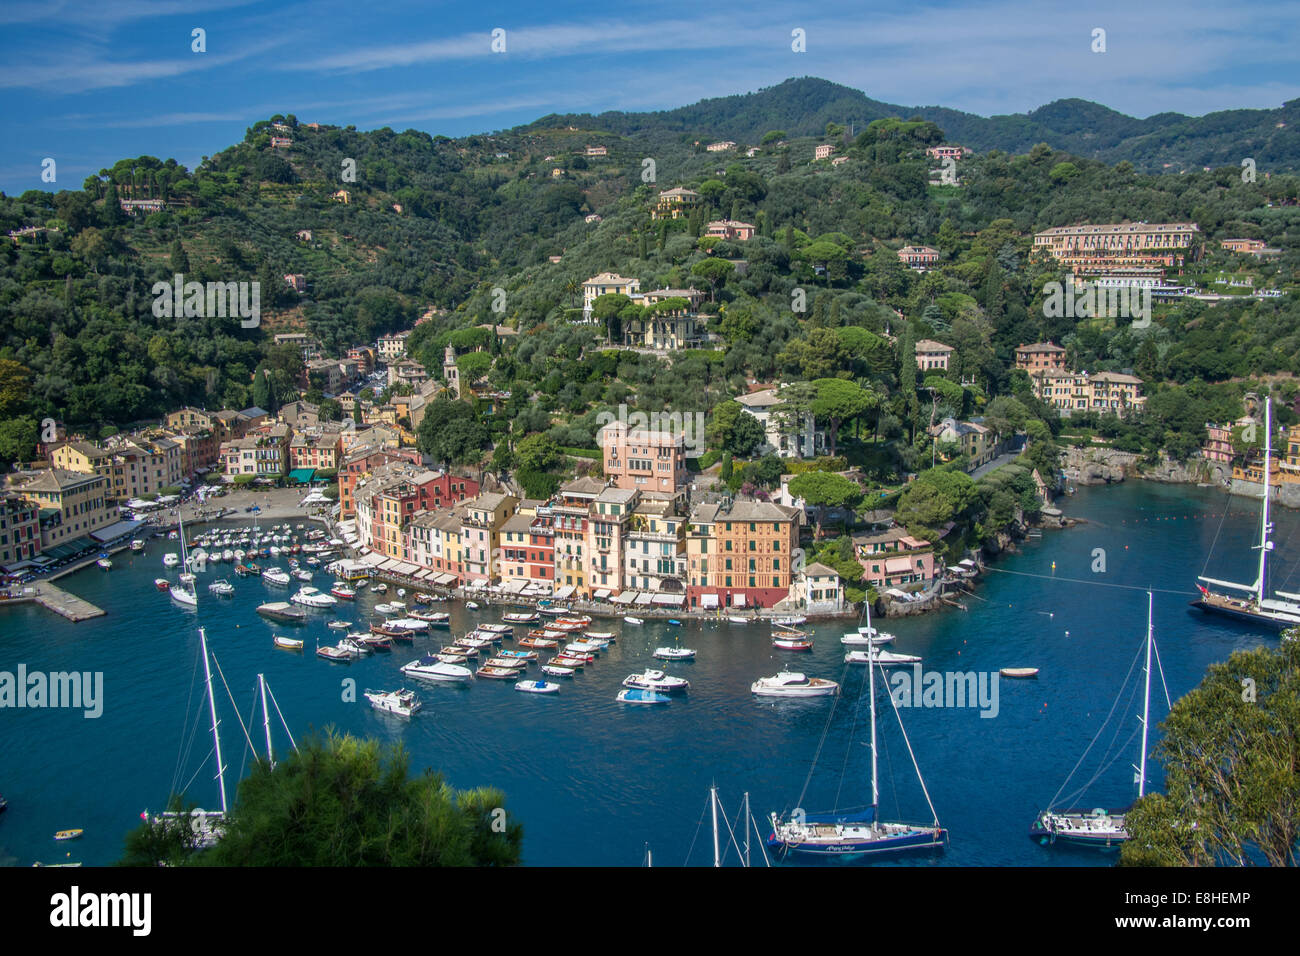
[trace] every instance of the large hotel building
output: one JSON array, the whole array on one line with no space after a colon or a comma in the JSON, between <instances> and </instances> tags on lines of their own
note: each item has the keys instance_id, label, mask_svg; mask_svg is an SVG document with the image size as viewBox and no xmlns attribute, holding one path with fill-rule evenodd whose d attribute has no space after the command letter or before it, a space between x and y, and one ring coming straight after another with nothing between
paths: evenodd
<instances>
[{"instance_id":1,"label":"large hotel building","mask_svg":"<svg viewBox=\"0 0 1300 956\"><path fill-rule=\"evenodd\" d=\"M1150 223L1141 222L1101 225L1082 225L1055 227L1035 234L1034 247L1049 253L1059 262L1077 274L1105 273L1118 269L1137 267L1177 268L1182 266L1195 241L1199 238L1199 229L1196 223Z\"/></svg>"}]
</instances>

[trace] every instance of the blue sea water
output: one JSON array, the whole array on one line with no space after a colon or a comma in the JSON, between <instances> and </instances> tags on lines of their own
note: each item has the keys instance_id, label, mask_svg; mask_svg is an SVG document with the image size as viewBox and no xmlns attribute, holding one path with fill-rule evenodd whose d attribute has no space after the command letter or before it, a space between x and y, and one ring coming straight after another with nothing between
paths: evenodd
<instances>
[{"instance_id":1,"label":"blue sea water","mask_svg":"<svg viewBox=\"0 0 1300 956\"><path fill-rule=\"evenodd\" d=\"M168 546L154 540L143 555L117 554L110 573L91 567L58 583L109 611L106 617L74 625L35 605L0 609L0 671L103 671L105 709L97 720L67 709L0 709L0 790L10 807L0 818L0 862L11 865L78 860L92 866L114 862L142 809L161 809L175 780L204 808L218 805L200 682L197 624L200 620L244 721L250 721L258 671L265 675L295 737L326 726L406 744L414 766L441 769L455 786L496 785L507 793L507 810L525 825L524 861L541 865L639 865L649 844L656 865L712 863L707 789L716 782L726 814L733 818L745 790L765 836L767 812L858 807L870 799L870 756L863 667L845 668L839 637L848 623L818 625L812 654L775 651L764 626L689 622L682 629L601 621L593 628L618 631L618 643L552 697L517 693L509 683L480 680L462 688L411 684L398 668L437 641L437 636L344 666L317 659L311 648L338 638L324 623L335 618L368 623L376 596L315 613L303 628L271 623L254 614L257 605L292 593L221 569L200 575L200 615L181 610L152 586ZM997 717L983 719L978 708L911 708L900 712L940 820L951 834L946 855L909 859L907 865L1101 865L1114 856L1040 847L1027 837L1028 826L1069 775L1114 703L1146 635L1146 587L1155 588L1155 632L1168 691L1175 699L1199 683L1207 666L1234 651L1278 640L1188 608L1197 574L1253 581L1258 504L1205 489L1134 482L1079 491L1063 508L1087 523L1045 534L997 561L961 610L877 623L899 635L891 650L921 655L925 671L989 671L1015 665L1041 668L1037 680L1000 680ZM878 684L881 818L928 822L929 814L887 697ZM1072 805L1122 807L1132 801L1140 697L1129 693L1117 708L1118 737L1108 732L1095 748L1118 756ZM839 699L763 702L750 695L750 682L786 667L843 682ZM622 678L649 665L690 678L690 693L658 708L616 703ZM1277 515L1272 586L1295 591L1300 516L1282 509ZM231 798L250 757L239 723L218 677L218 703ZM426 706L411 722L375 713L359 692L415 685ZM677 637L700 652L695 663L654 663L652 649ZM472 612L452 603L453 634L501 617L501 605ZM272 647L274 633L305 638L308 650L298 655ZM213 598L205 584L227 575L238 589L234 598ZM55 844L55 830L85 827L81 840ZM1153 720L1165 716L1159 680L1152 691ZM345 702L343 681L355 679L358 702ZM273 727L278 751L289 745L283 728ZM1098 768L1093 760L1075 777L1087 781ZM1153 765L1150 787L1160 789L1160 769ZM261 723L249 730L262 748Z\"/></svg>"}]
</instances>

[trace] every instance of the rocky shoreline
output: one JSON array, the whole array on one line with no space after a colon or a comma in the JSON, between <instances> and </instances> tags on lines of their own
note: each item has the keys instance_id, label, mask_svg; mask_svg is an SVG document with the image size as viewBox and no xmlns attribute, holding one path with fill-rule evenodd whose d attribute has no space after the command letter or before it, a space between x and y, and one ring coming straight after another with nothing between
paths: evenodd
<instances>
[{"instance_id":1,"label":"rocky shoreline","mask_svg":"<svg viewBox=\"0 0 1300 956\"><path fill-rule=\"evenodd\" d=\"M1225 463L1200 459L1178 462L1165 458L1154 465L1144 464L1139 455L1102 446L1086 448L1066 448L1061 455L1061 467L1067 481L1079 485L1099 485L1123 481L1129 478L1175 484L1190 484L1221 488L1232 495L1259 500L1262 492L1261 484L1232 478L1232 468ZM1274 502L1289 508L1300 509L1300 483L1278 485L1271 498Z\"/></svg>"}]
</instances>

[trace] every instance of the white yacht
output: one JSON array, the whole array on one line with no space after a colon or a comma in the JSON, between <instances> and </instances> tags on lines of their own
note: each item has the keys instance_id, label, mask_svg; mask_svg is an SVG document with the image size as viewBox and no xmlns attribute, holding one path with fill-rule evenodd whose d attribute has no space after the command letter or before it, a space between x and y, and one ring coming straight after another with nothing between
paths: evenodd
<instances>
[{"instance_id":1,"label":"white yacht","mask_svg":"<svg viewBox=\"0 0 1300 956\"><path fill-rule=\"evenodd\" d=\"M459 665L440 662L432 655L427 655L405 665L401 668L402 672L412 677L439 682L466 682L472 679L473 675L469 669Z\"/></svg>"},{"instance_id":2,"label":"white yacht","mask_svg":"<svg viewBox=\"0 0 1300 956\"><path fill-rule=\"evenodd\" d=\"M684 692L689 689L689 681L683 678L666 675L663 671L652 669L646 669L643 673L630 675L623 682L624 687L656 691L667 693Z\"/></svg>"},{"instance_id":3,"label":"white yacht","mask_svg":"<svg viewBox=\"0 0 1300 956\"><path fill-rule=\"evenodd\" d=\"M772 677L760 678L751 685L751 691L755 696L801 698L834 695L839 691L839 683L821 678L810 678L799 672L782 671Z\"/></svg>"},{"instance_id":4,"label":"white yacht","mask_svg":"<svg viewBox=\"0 0 1300 956\"><path fill-rule=\"evenodd\" d=\"M291 596L290 600L294 603L313 608L324 608L333 606L338 603L337 598L331 595L323 593L314 587L304 586Z\"/></svg>"},{"instance_id":5,"label":"white yacht","mask_svg":"<svg viewBox=\"0 0 1300 956\"><path fill-rule=\"evenodd\" d=\"M376 692L366 691L365 695L374 709L408 718L421 709L422 704L412 691L401 689L395 691L380 691Z\"/></svg>"},{"instance_id":6,"label":"white yacht","mask_svg":"<svg viewBox=\"0 0 1300 956\"><path fill-rule=\"evenodd\" d=\"M219 596L232 596L235 592L235 588L227 579L220 579L210 584L208 589L212 593Z\"/></svg>"},{"instance_id":7,"label":"white yacht","mask_svg":"<svg viewBox=\"0 0 1300 956\"><path fill-rule=\"evenodd\" d=\"M271 568L262 572L262 576L263 580L270 584L284 586L290 585L290 576L281 569Z\"/></svg>"}]
</instances>

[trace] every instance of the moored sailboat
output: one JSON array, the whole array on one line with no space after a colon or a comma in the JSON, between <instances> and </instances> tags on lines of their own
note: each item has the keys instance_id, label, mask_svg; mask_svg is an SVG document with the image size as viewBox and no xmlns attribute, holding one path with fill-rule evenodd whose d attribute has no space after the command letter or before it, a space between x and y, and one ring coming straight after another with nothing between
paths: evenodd
<instances>
[{"instance_id":1,"label":"moored sailboat","mask_svg":"<svg viewBox=\"0 0 1300 956\"><path fill-rule=\"evenodd\" d=\"M1240 597L1212 590L1201 584L1196 585L1202 595L1190 605L1204 611L1229 617L1248 624L1279 631L1300 625L1300 593L1276 591L1274 597L1268 597L1267 584L1268 558L1273 549L1271 538L1273 526L1270 520L1270 506L1272 447L1271 399L1265 399L1263 482L1259 544L1254 547L1259 553L1257 575L1253 583L1248 584L1200 576L1198 580L1208 585L1242 593Z\"/></svg>"},{"instance_id":2,"label":"moored sailboat","mask_svg":"<svg viewBox=\"0 0 1300 956\"><path fill-rule=\"evenodd\" d=\"M868 694L871 722L871 804L866 810L856 813L830 813L807 814L797 810L789 819L781 820L776 813L771 813L772 832L766 841L777 857L836 858L847 860L871 859L891 854L920 851L942 851L947 845L948 833L940 824L899 717L899 724L933 820L929 825L882 821L878 819L879 798L874 670L878 664L868 664Z\"/></svg>"},{"instance_id":3,"label":"moored sailboat","mask_svg":"<svg viewBox=\"0 0 1300 956\"><path fill-rule=\"evenodd\" d=\"M1046 847L1057 843L1106 848L1116 847L1128 839L1126 818L1127 810L1109 810L1102 808L1087 810L1054 810L1049 803L1049 808L1039 813L1030 828L1030 837ZM1138 799L1144 795L1146 780L1146 758L1148 746L1149 711L1152 656L1154 647L1153 626L1153 593L1148 591L1148 625L1145 646L1145 683L1141 740L1138 765L1134 767ZM1094 739L1094 744L1105 730L1109 715ZM1059 791L1051 803L1061 796Z\"/></svg>"}]
</instances>

